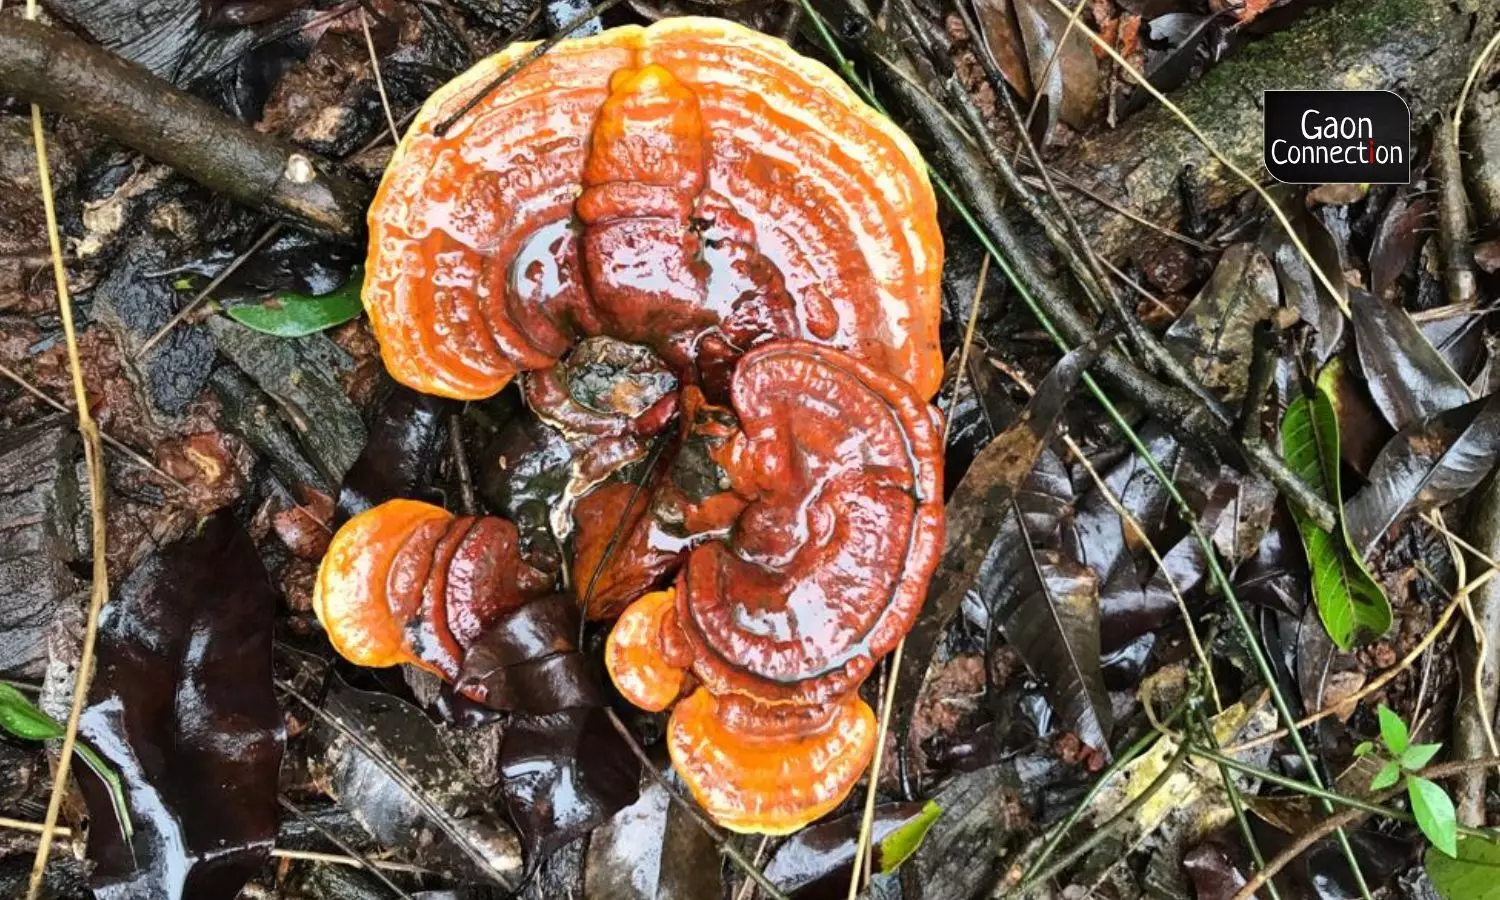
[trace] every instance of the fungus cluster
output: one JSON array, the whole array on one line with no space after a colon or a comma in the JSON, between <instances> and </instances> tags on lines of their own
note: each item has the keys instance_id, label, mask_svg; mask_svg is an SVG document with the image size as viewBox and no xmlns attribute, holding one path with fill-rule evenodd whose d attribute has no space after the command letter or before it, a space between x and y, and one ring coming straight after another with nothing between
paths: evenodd
<instances>
[{"instance_id":1,"label":"fungus cluster","mask_svg":"<svg viewBox=\"0 0 1500 900\"><path fill-rule=\"evenodd\" d=\"M672 762L702 806L733 830L787 833L836 807L868 765L875 743L874 713L858 694L861 683L913 624L937 561L942 533L940 428L929 400L942 374L937 337L942 249L926 172L908 138L858 100L833 73L775 40L720 20L682 17L563 42L501 84L442 134L439 127L531 48L518 44L476 66L429 99L393 158L370 213L371 246L363 297L390 373L414 389L455 398L485 399L519 376L528 407L563 433L575 453L570 486L551 521L572 537L573 585L590 618L618 618L606 645L606 665L619 692L642 709L671 711L668 740ZM460 674L486 668L486 638L522 606L556 587L519 552L516 527L497 517L455 517L429 505L395 500L353 518L336 536L320 572L314 606L339 652L374 667L409 662L437 672L481 700L491 691ZM619 479L624 466L661 457L641 485Z\"/></svg>"}]
</instances>

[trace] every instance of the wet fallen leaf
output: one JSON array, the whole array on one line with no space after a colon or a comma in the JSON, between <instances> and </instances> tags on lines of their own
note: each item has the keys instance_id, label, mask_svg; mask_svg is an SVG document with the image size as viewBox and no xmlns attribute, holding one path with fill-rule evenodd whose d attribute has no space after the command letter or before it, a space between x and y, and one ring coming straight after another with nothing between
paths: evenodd
<instances>
[{"instance_id":1,"label":"wet fallen leaf","mask_svg":"<svg viewBox=\"0 0 1500 900\"><path fill-rule=\"evenodd\" d=\"M1043 105L1032 125L1033 136L1039 146L1045 143L1058 120L1079 131L1087 127L1093 119L1102 95L1103 78L1091 44L1082 31L1087 26L1080 22L1070 29L1068 15L1055 7L1047 0L1010 0L1025 50L1030 83L1043 98Z\"/></svg>"},{"instance_id":2,"label":"wet fallen leaf","mask_svg":"<svg viewBox=\"0 0 1500 900\"><path fill-rule=\"evenodd\" d=\"M1399 299L1392 291L1399 291L1400 279L1415 258L1420 240L1431 229L1427 219L1433 213L1433 204L1429 199L1420 197L1413 199L1398 193L1391 199L1383 213L1371 246L1369 257L1372 294L1380 298Z\"/></svg>"},{"instance_id":3,"label":"wet fallen leaf","mask_svg":"<svg viewBox=\"0 0 1500 900\"><path fill-rule=\"evenodd\" d=\"M1240 402L1247 388L1254 331L1257 323L1269 317L1277 306L1278 288L1276 272L1270 260L1251 243L1240 243L1226 249L1207 284L1164 335L1163 342L1170 351L1192 369L1202 384L1232 406Z\"/></svg>"},{"instance_id":4,"label":"wet fallen leaf","mask_svg":"<svg viewBox=\"0 0 1500 900\"><path fill-rule=\"evenodd\" d=\"M1329 635L1340 649L1348 650L1363 637L1384 635L1391 625L1391 605L1350 540L1341 512L1336 535L1325 531L1299 510L1293 509L1312 571L1313 597ZM1337 507L1341 509L1338 423L1325 380L1320 378L1311 396L1298 396L1289 404L1283 418L1281 436L1282 455L1289 467Z\"/></svg>"},{"instance_id":5,"label":"wet fallen leaf","mask_svg":"<svg viewBox=\"0 0 1500 900\"><path fill-rule=\"evenodd\" d=\"M1445 411L1464 405L1472 399L1466 385L1429 341L1407 312L1393 303L1358 289L1351 289L1349 296L1360 362L1370 391L1378 407L1393 427L1399 430Z\"/></svg>"},{"instance_id":6,"label":"wet fallen leaf","mask_svg":"<svg viewBox=\"0 0 1500 900\"><path fill-rule=\"evenodd\" d=\"M421 499L444 448L447 431L446 416L455 406L452 401L417 392L386 379L375 404L368 428L368 439L342 481L337 504L337 519L341 521L388 500L398 498Z\"/></svg>"},{"instance_id":7,"label":"wet fallen leaf","mask_svg":"<svg viewBox=\"0 0 1500 900\"><path fill-rule=\"evenodd\" d=\"M799 900L817 900L846 897L862 818L861 814L855 813L802 829L780 846L764 870L764 874L783 891ZM943 811L935 802L919 802L882 804L875 808L870 833L872 855L871 872L889 875L916 851Z\"/></svg>"},{"instance_id":8,"label":"wet fallen leaf","mask_svg":"<svg viewBox=\"0 0 1500 900\"><path fill-rule=\"evenodd\" d=\"M1262 231L1261 244L1274 263L1286 305L1294 309L1314 331L1313 352L1317 363L1322 364L1332 356L1343 336L1346 320L1338 306L1279 223L1269 219ZM1320 216L1308 210L1300 193L1292 188L1282 186L1271 193L1318 267L1346 300L1348 288L1344 275L1346 249Z\"/></svg>"},{"instance_id":9,"label":"wet fallen leaf","mask_svg":"<svg viewBox=\"0 0 1500 900\"><path fill-rule=\"evenodd\" d=\"M650 778L635 802L621 809L590 835L584 873L584 896L591 900L695 900L723 895L723 863L714 841L693 821L680 805L671 802L666 785Z\"/></svg>"},{"instance_id":10,"label":"wet fallen leaf","mask_svg":"<svg viewBox=\"0 0 1500 900\"><path fill-rule=\"evenodd\" d=\"M267 859L276 833L278 773L282 754L283 724L272 685L272 622L277 602L253 543L228 509L210 516L195 533L147 557L123 583L106 608L100 625L96 673L79 730L123 779L135 833L128 843L115 826L111 800L98 782L82 781L90 807L89 856L97 865L93 879L96 896L110 900L232 899Z\"/></svg>"},{"instance_id":11,"label":"wet fallen leaf","mask_svg":"<svg viewBox=\"0 0 1500 900\"><path fill-rule=\"evenodd\" d=\"M360 272L356 269L347 283L335 291L319 296L311 296L289 292L279 292L261 303L230 306L224 311L230 318L256 331L278 337L300 337L322 331L357 318L364 311L360 295L362 283Z\"/></svg>"},{"instance_id":12,"label":"wet fallen leaf","mask_svg":"<svg viewBox=\"0 0 1500 900\"><path fill-rule=\"evenodd\" d=\"M495 816L489 795L451 751L434 724L415 707L391 695L357 690L336 679L323 708L332 721L319 718L314 734L321 749L313 770L323 788L377 840L405 861L513 889L520 882L521 854L515 834Z\"/></svg>"},{"instance_id":13,"label":"wet fallen leaf","mask_svg":"<svg viewBox=\"0 0 1500 900\"><path fill-rule=\"evenodd\" d=\"M1216 842L1207 841L1191 848L1184 854L1182 864L1192 883L1197 900L1230 900L1247 882L1246 876L1235 863L1226 849Z\"/></svg>"},{"instance_id":14,"label":"wet fallen leaf","mask_svg":"<svg viewBox=\"0 0 1500 900\"><path fill-rule=\"evenodd\" d=\"M942 558L929 588L928 599L907 639L895 695L898 735L905 735L937 643L977 576L997 540L1015 541L1015 531L1003 527L1015 511L1014 494L1037 462L1081 376L1098 352L1097 346L1078 348L1066 355L1038 385L1035 394L1017 421L980 451L951 496L946 511L945 541Z\"/></svg>"},{"instance_id":15,"label":"wet fallen leaf","mask_svg":"<svg viewBox=\"0 0 1500 900\"><path fill-rule=\"evenodd\" d=\"M457 689L493 709L515 712L501 745L502 795L526 850L528 873L559 847L588 832L637 799L640 768L637 759L610 722L601 677L593 660L577 650L578 606L570 595L557 594L533 600L511 613L468 651Z\"/></svg>"},{"instance_id":16,"label":"wet fallen leaf","mask_svg":"<svg viewBox=\"0 0 1500 900\"><path fill-rule=\"evenodd\" d=\"M1441 505L1469 493L1493 469L1500 454L1500 399L1492 396L1440 414L1400 431L1377 457L1369 472L1369 483L1345 505L1349 533L1357 551L1368 557L1380 537L1404 518Z\"/></svg>"},{"instance_id":17,"label":"wet fallen leaf","mask_svg":"<svg viewBox=\"0 0 1500 900\"><path fill-rule=\"evenodd\" d=\"M1178 742L1164 735L1152 747L1103 784L1087 812L1088 819L1098 824L1108 821L1136 800L1143 801L1130 815L1132 830L1138 835L1148 834L1165 825L1187 829L1191 835L1205 836L1234 819L1219 768L1211 762L1189 758L1149 797L1145 791L1163 773L1178 750ZM1264 695L1253 701L1236 703L1210 719L1216 741L1221 745L1246 741L1271 731L1277 720ZM1260 765L1270 756L1269 744L1241 752L1236 758L1253 765Z\"/></svg>"},{"instance_id":18,"label":"wet fallen leaf","mask_svg":"<svg viewBox=\"0 0 1500 900\"><path fill-rule=\"evenodd\" d=\"M1026 57L1026 48L1021 36L1012 0L974 0L975 15L984 41L985 48L1008 83L1024 101L1030 101L1032 94L1032 85Z\"/></svg>"},{"instance_id":19,"label":"wet fallen leaf","mask_svg":"<svg viewBox=\"0 0 1500 900\"><path fill-rule=\"evenodd\" d=\"M1098 580L1093 570L1054 551L1032 549L1026 556L1027 564L1014 571L1009 590L991 601L997 612L994 618L1005 636L1033 672L1045 680L1058 715L1061 730L1075 735L1095 750L1108 754L1112 712L1100 665L1100 638ZM1022 539L1029 549L1032 543L1022 527Z\"/></svg>"}]
</instances>

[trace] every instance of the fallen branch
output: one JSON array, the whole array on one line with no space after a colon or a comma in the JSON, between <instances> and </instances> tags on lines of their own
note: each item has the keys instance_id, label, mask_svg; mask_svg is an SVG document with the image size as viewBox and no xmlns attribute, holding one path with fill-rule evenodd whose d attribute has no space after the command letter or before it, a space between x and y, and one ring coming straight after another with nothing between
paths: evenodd
<instances>
[{"instance_id":1,"label":"fallen branch","mask_svg":"<svg viewBox=\"0 0 1500 900\"><path fill-rule=\"evenodd\" d=\"M1343 0L1311 13L1286 30L1244 46L1193 84L1173 92L1172 98L1226 156L1245 171L1262 174L1262 89L1400 89L1411 107L1414 125L1451 103L1500 6L1498 0ZM1220 206L1246 190L1244 184L1211 156L1193 136L1180 129L1168 111L1153 107L1131 117L1121 128L1087 139L1060 161L1057 167L1155 222L1169 226L1182 215L1177 179L1184 164L1194 166L1210 207ZM1088 201L1079 217L1101 257L1117 259L1140 249L1143 236L1138 225Z\"/></svg>"},{"instance_id":2,"label":"fallen branch","mask_svg":"<svg viewBox=\"0 0 1500 900\"><path fill-rule=\"evenodd\" d=\"M153 75L145 69L59 30L15 17L0 17L0 91L68 116L175 169L203 185L251 207L263 209L304 228L350 240L360 237L369 194L366 188L335 173L316 156L249 127Z\"/></svg>"},{"instance_id":3,"label":"fallen branch","mask_svg":"<svg viewBox=\"0 0 1500 900\"><path fill-rule=\"evenodd\" d=\"M1000 185L942 103L934 102L898 45L852 4L839 3L843 35L884 77L882 83L930 141L937 166L949 176L978 221L1070 347L1092 342L1097 335L1073 302L1070 292L1044 269L1006 213ZM1179 438L1198 447L1240 460L1272 482L1288 500L1330 531L1334 526L1335 514L1327 500L1289 470L1277 454L1263 442L1239 442L1232 433L1233 417L1220 403L1210 407L1188 391L1162 384L1117 350L1109 349L1100 358L1097 369L1133 403L1169 428Z\"/></svg>"}]
</instances>

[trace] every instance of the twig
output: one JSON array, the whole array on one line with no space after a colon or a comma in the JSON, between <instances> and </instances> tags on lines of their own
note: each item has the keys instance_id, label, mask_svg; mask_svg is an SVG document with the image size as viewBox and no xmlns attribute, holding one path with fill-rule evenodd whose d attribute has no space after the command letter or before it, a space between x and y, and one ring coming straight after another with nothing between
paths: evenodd
<instances>
[{"instance_id":1,"label":"twig","mask_svg":"<svg viewBox=\"0 0 1500 900\"><path fill-rule=\"evenodd\" d=\"M1489 568L1460 592L1468 604L1467 612L1471 623L1473 641L1460 641L1459 652L1460 678L1467 684L1456 707L1451 750L1455 758L1464 759L1495 753L1493 721L1497 694L1500 690L1500 642L1495 641L1500 632L1500 587L1483 583L1497 568L1493 557L1447 529L1439 519L1429 514L1425 519L1442 533L1449 542L1456 566L1464 562L1459 548L1471 553ZM1473 504L1469 528L1476 541L1488 541L1492 551L1500 528L1500 482L1492 478L1480 490ZM1461 777L1455 787L1456 810L1460 821L1472 825L1484 822L1484 798L1487 776L1482 770Z\"/></svg>"},{"instance_id":2,"label":"twig","mask_svg":"<svg viewBox=\"0 0 1500 900\"><path fill-rule=\"evenodd\" d=\"M468 100L456 111L433 128L433 135L443 137L456 123L480 104L492 93L533 62L538 59L587 22L599 16L618 4L621 0L603 0L564 25L552 36L538 44L496 76Z\"/></svg>"},{"instance_id":3,"label":"twig","mask_svg":"<svg viewBox=\"0 0 1500 900\"><path fill-rule=\"evenodd\" d=\"M1467 197L1456 135L1441 122L1434 130L1432 154L1433 176L1437 183L1438 194L1437 203L1438 246L1440 253L1443 282L1450 305L1462 309L1472 309L1478 295L1478 287L1472 265L1472 254L1469 247L1470 221Z\"/></svg>"},{"instance_id":4,"label":"twig","mask_svg":"<svg viewBox=\"0 0 1500 900\"><path fill-rule=\"evenodd\" d=\"M317 851L275 847L269 853L274 858L332 864L350 867L364 867L364 862L354 857ZM367 859L368 864L378 869L421 875L432 874L432 870L420 866L389 860ZM44 823L0 817L0 828L40 835L44 829ZM74 838L72 830L65 826L57 826L52 830L56 838Z\"/></svg>"},{"instance_id":5,"label":"twig","mask_svg":"<svg viewBox=\"0 0 1500 900\"><path fill-rule=\"evenodd\" d=\"M1246 392L1242 404L1236 429L1241 442L1248 443L1263 441L1262 410L1263 403L1275 377L1275 368L1272 352L1276 335L1273 327L1269 321L1261 321L1254 327L1252 342L1252 353Z\"/></svg>"},{"instance_id":6,"label":"twig","mask_svg":"<svg viewBox=\"0 0 1500 900\"><path fill-rule=\"evenodd\" d=\"M469 464L463 443L462 428L462 414L454 411L449 417L448 435L449 439L449 450L453 461L459 488L460 510L466 515L476 515L478 505Z\"/></svg>"},{"instance_id":7,"label":"twig","mask_svg":"<svg viewBox=\"0 0 1500 900\"><path fill-rule=\"evenodd\" d=\"M270 225L257 237L253 243L216 274L184 307L175 314L141 345L136 354L136 359L143 359L148 352L178 325L191 315L207 298L250 258L260 249L279 234L283 224L279 222Z\"/></svg>"},{"instance_id":8,"label":"twig","mask_svg":"<svg viewBox=\"0 0 1500 900\"><path fill-rule=\"evenodd\" d=\"M116 451L136 465L185 493L190 489L185 484L159 468L143 455L108 433L100 430L99 434L103 443ZM71 413L73 409L42 391L17 372L0 363L0 374L12 381L29 394L41 402L62 413Z\"/></svg>"},{"instance_id":9,"label":"twig","mask_svg":"<svg viewBox=\"0 0 1500 900\"><path fill-rule=\"evenodd\" d=\"M266 209L294 223L338 238L353 239L363 231L363 213L370 197L366 188L329 171L327 164L310 154L251 128L134 64L59 30L12 16L0 18L0 90L67 115L173 168L208 187L249 206Z\"/></svg>"},{"instance_id":10,"label":"twig","mask_svg":"<svg viewBox=\"0 0 1500 900\"><path fill-rule=\"evenodd\" d=\"M1323 792L1330 799L1349 807L1320 822L1294 840L1256 873L1234 896L1233 900L1249 900L1279 872L1319 840L1373 814L1409 823L1417 821L1411 814L1379 805L1404 789L1404 785L1399 784L1379 792L1369 801ZM1500 757L1487 757L1481 759L1439 764L1423 769L1418 775L1428 779L1439 779L1499 765ZM1280 785L1308 793L1307 786L1226 758L1224 764ZM1494 832L1460 826L1459 831L1464 835L1493 841L1496 837ZM1206 753L1195 747L1191 753L1215 759L1219 754Z\"/></svg>"},{"instance_id":11,"label":"twig","mask_svg":"<svg viewBox=\"0 0 1500 900\"><path fill-rule=\"evenodd\" d=\"M42 892L46 868L74 754L80 718L92 678L100 614L109 594L105 505L106 478L98 429L89 409L63 255L40 107L34 101L30 107L33 138L59 311L63 326L79 430L83 443L90 493L92 571L89 607L69 711L41 833L28 883L27 900L36 900ZM6 18L0 20L36 29L37 0L27 0L26 19Z\"/></svg>"},{"instance_id":12,"label":"twig","mask_svg":"<svg viewBox=\"0 0 1500 900\"><path fill-rule=\"evenodd\" d=\"M756 884L753 880L747 878L735 894L735 900L752 900ZM771 839L769 835L763 835L752 861L757 868L762 864L765 852Z\"/></svg>"},{"instance_id":13,"label":"twig","mask_svg":"<svg viewBox=\"0 0 1500 900\"><path fill-rule=\"evenodd\" d=\"M278 802L282 807L307 824L342 851L403 900L412 900L411 895L393 881L362 854L355 850L339 837L293 803L284 795L278 795Z\"/></svg>"},{"instance_id":14,"label":"twig","mask_svg":"<svg viewBox=\"0 0 1500 900\"><path fill-rule=\"evenodd\" d=\"M369 17L365 9L361 6L359 17L365 43L367 48L378 93L393 142L399 143L400 135L384 84L378 56L369 24Z\"/></svg>"},{"instance_id":15,"label":"twig","mask_svg":"<svg viewBox=\"0 0 1500 900\"><path fill-rule=\"evenodd\" d=\"M612 708L605 707L605 711L611 723L650 777L665 789L670 800L688 813L690 817L716 845L719 852L737 866L750 879L765 892L770 900L788 900L787 896L721 834L717 828L707 821L692 803L682 798L661 774L629 729Z\"/></svg>"},{"instance_id":16,"label":"twig","mask_svg":"<svg viewBox=\"0 0 1500 900\"><path fill-rule=\"evenodd\" d=\"M1500 31L1497 31L1488 41L1470 68L1453 111L1452 126L1453 145L1461 147L1461 126L1464 112L1467 106L1469 96L1476 81L1500 43Z\"/></svg>"}]
</instances>

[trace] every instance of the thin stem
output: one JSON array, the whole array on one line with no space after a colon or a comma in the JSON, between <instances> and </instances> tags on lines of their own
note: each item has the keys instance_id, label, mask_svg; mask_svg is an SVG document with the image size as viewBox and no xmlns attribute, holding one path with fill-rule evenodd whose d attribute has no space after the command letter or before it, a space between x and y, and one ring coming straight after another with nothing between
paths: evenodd
<instances>
[{"instance_id":1,"label":"thin stem","mask_svg":"<svg viewBox=\"0 0 1500 900\"><path fill-rule=\"evenodd\" d=\"M78 431L82 439L89 485L92 534L92 563L90 601L70 707L38 845L28 882L27 899L34 900L41 895L48 861L75 750L80 717L92 678L100 614L109 594L105 508L106 479L99 432L89 408L65 266L40 106L34 103L30 107L33 139L59 312L62 321L73 389ZM37 0L27 0L25 18L34 21L37 15Z\"/></svg>"},{"instance_id":2,"label":"thin stem","mask_svg":"<svg viewBox=\"0 0 1500 900\"><path fill-rule=\"evenodd\" d=\"M1015 896L1023 898L1084 857L1135 814L1161 790L1185 760L1187 756L1184 746L1179 746L1163 769L1149 785L1107 821L1092 831L1087 838L1057 861L1022 883Z\"/></svg>"}]
</instances>

